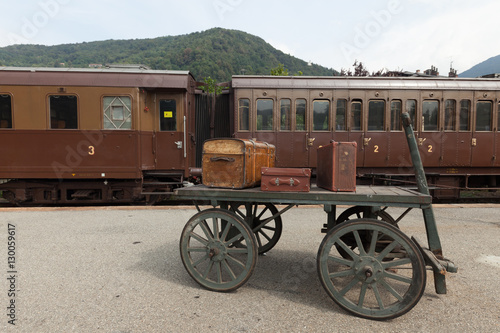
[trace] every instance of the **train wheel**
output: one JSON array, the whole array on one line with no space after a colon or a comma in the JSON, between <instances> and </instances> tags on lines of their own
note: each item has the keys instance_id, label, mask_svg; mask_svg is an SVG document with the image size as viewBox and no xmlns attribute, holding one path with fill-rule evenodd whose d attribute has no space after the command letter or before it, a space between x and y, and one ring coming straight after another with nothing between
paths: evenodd
<instances>
[{"instance_id":1,"label":"train wheel","mask_svg":"<svg viewBox=\"0 0 500 333\"><path fill-rule=\"evenodd\" d=\"M214 208L198 212L188 221L181 234L180 247L181 259L187 271L194 280L205 288L216 291L232 291L243 285L250 277L253 272L257 259L257 248L254 234L244 221L234 213L226 210Z\"/></svg>"},{"instance_id":2,"label":"train wheel","mask_svg":"<svg viewBox=\"0 0 500 333\"><path fill-rule=\"evenodd\" d=\"M415 244L403 233L397 228L386 223L373 219L357 219L338 225L330 230L321 243L317 256L318 274L323 286L331 298L342 308L361 317L380 320L391 319L402 315L410 310L418 303L425 289L426 277L425 265L422 255ZM354 238L357 245L354 250L344 242L343 238ZM368 247L366 249L361 238L361 234L370 235ZM345 258L338 254L337 247L342 247L350 258ZM388 240L382 247L378 241L382 238ZM398 247L398 256L394 260L393 251ZM387 258L393 258L388 262Z\"/></svg>"},{"instance_id":3,"label":"train wheel","mask_svg":"<svg viewBox=\"0 0 500 333\"><path fill-rule=\"evenodd\" d=\"M355 206L347 209L339 215L336 221L336 225L355 219L368 218L367 214L370 208L371 207L359 206ZM396 222L391 215L386 212L382 210L380 210L374 213L376 214L378 220L381 220L395 226L399 228ZM343 240L353 251L357 246L355 239L346 236ZM349 257L346 253L341 247L337 247L339 253L345 258ZM364 240L371 236L368 234L360 234L361 238ZM362 242L366 244L366 241Z\"/></svg>"},{"instance_id":4,"label":"train wheel","mask_svg":"<svg viewBox=\"0 0 500 333\"><path fill-rule=\"evenodd\" d=\"M255 235L258 246L258 253L262 254L269 251L276 245L280 238L282 233L282 220L280 215L276 216L279 212L277 208L272 204L268 203L264 204L257 204L247 203L245 204L231 204L230 210L234 212L239 216L244 219L246 223L250 226Z\"/></svg>"}]
</instances>

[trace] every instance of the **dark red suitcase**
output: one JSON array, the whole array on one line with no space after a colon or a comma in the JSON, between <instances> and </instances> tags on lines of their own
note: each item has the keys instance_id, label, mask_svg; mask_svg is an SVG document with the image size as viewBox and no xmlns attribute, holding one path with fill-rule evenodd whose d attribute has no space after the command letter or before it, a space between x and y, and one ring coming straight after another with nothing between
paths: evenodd
<instances>
[{"instance_id":1,"label":"dark red suitcase","mask_svg":"<svg viewBox=\"0 0 500 333\"><path fill-rule=\"evenodd\" d=\"M309 192L310 190L311 169L305 168L271 168L263 167L261 170L262 177L261 178L261 191L286 192Z\"/></svg>"},{"instance_id":2,"label":"dark red suitcase","mask_svg":"<svg viewBox=\"0 0 500 333\"><path fill-rule=\"evenodd\" d=\"M317 151L317 175L316 182L318 187L324 188L333 191L356 191L356 156L357 146L356 142L333 142L325 146L319 147Z\"/></svg>"}]
</instances>

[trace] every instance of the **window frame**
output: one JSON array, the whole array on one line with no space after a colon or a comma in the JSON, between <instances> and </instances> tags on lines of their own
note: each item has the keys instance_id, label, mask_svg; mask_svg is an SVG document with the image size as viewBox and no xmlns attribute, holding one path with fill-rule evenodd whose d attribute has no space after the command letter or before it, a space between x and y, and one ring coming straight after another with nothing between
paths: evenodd
<instances>
[{"instance_id":1,"label":"window frame","mask_svg":"<svg viewBox=\"0 0 500 333\"><path fill-rule=\"evenodd\" d=\"M251 120L251 99L246 97L242 97L238 99L238 131L243 132L250 132L251 130L251 126L250 128L251 123L250 118ZM246 108L246 122L247 128L245 129L242 128L242 119L243 121L242 112L242 108ZM247 105L242 107L241 103L242 99L247 101Z\"/></svg>"},{"instance_id":2,"label":"window frame","mask_svg":"<svg viewBox=\"0 0 500 333\"><path fill-rule=\"evenodd\" d=\"M458 104L456 99L450 99L452 98L444 100L444 104L443 127L442 127L445 132L456 132L457 130L457 106ZM452 121L452 127L450 130L448 127L448 123L447 119ZM452 115L453 116L449 117L448 118L448 113L451 109ZM449 102L453 102L453 106L452 107L448 106Z\"/></svg>"},{"instance_id":3,"label":"window frame","mask_svg":"<svg viewBox=\"0 0 500 333\"><path fill-rule=\"evenodd\" d=\"M103 120L102 123L102 128L105 130L118 130L122 131L127 130L132 130L134 127L134 118L133 120L134 112L134 101L131 95L103 95L101 99L102 103L102 108L101 108ZM130 107L128 110L129 114L127 118L125 115L120 127L113 127L115 128L105 126L106 110L111 107L111 117L113 117L112 110L113 105L112 104L116 99L120 99L122 106L127 108L127 106L122 100L122 98L128 98L130 102ZM106 109L105 108L105 98L114 98ZM131 128L123 128L123 125L129 123ZM109 119L109 122L114 125L115 125L114 119ZM127 122L127 119L130 119L130 122Z\"/></svg>"},{"instance_id":4,"label":"window frame","mask_svg":"<svg viewBox=\"0 0 500 333\"><path fill-rule=\"evenodd\" d=\"M302 133L307 131L307 109L308 111L307 103L307 99L305 98L298 98L294 100L295 109L294 107L293 118L292 131ZM303 123L300 125L303 125L303 128L299 129L298 128L297 123L298 107L298 103L299 101L303 102L303 109L304 107L303 114Z\"/></svg>"},{"instance_id":5,"label":"window frame","mask_svg":"<svg viewBox=\"0 0 500 333\"><path fill-rule=\"evenodd\" d=\"M368 100L367 121L367 127L366 131L369 132L381 132L385 131L386 125L386 101L382 99L371 99L369 100ZM371 112L370 114L372 103L383 103L382 114L382 122L381 129L370 129L370 118ZM379 123L377 126L380 125Z\"/></svg>"},{"instance_id":6,"label":"window frame","mask_svg":"<svg viewBox=\"0 0 500 333\"><path fill-rule=\"evenodd\" d=\"M489 132L493 131L493 122L494 106L493 108L494 102L491 100L477 100L475 105L476 109L474 123L474 132ZM488 129L484 129L478 130L478 121L477 123L479 113L478 112L478 107L479 103L489 103L490 105L490 117L489 122L490 128Z\"/></svg>"},{"instance_id":7,"label":"window frame","mask_svg":"<svg viewBox=\"0 0 500 333\"><path fill-rule=\"evenodd\" d=\"M440 100L436 99L424 99L422 102L421 112L422 112L421 116L422 120L422 131L425 132L439 132L440 126L440 109L441 105ZM437 103L437 109L436 107L437 113L435 118L436 122L435 125L435 129L426 129L426 121L424 113L424 108L427 102L428 103Z\"/></svg>"},{"instance_id":8,"label":"window frame","mask_svg":"<svg viewBox=\"0 0 500 333\"><path fill-rule=\"evenodd\" d=\"M255 126L256 132L273 132L275 128L274 108L275 100L276 99L270 98L259 98L255 100L256 105L255 110L256 108L255 120ZM265 101L270 102L272 103L271 114L270 113L271 119L270 127L269 125L264 128L263 124L264 120L264 118L262 118L262 122L260 130L259 127L259 102L262 102L260 101ZM269 115L266 116L269 117ZM269 119L268 117L267 120Z\"/></svg>"},{"instance_id":9,"label":"window frame","mask_svg":"<svg viewBox=\"0 0 500 333\"><path fill-rule=\"evenodd\" d=\"M311 131L316 132L329 132L331 129L331 114L330 116L331 110L331 101L328 99L314 99L312 102L312 126ZM327 103L327 106L328 105L325 119L323 119L323 125L326 119L327 124L326 125L326 129L316 129L315 126L315 116L316 112L315 111L315 107L316 103Z\"/></svg>"},{"instance_id":10,"label":"window frame","mask_svg":"<svg viewBox=\"0 0 500 333\"><path fill-rule=\"evenodd\" d=\"M79 96L76 94L48 94L47 98L49 114L49 129L54 130L75 130L79 129L80 123L80 118L79 120L80 115ZM53 110L52 107L53 105L52 100L53 96L54 98L65 97L75 97L76 116L74 121L76 121L76 127L67 127L66 120L62 119L58 119L57 115L53 120L52 115L53 111L57 112L58 110ZM60 121L65 121L65 127L59 127ZM54 127L52 126L54 121L58 121L58 126Z\"/></svg>"},{"instance_id":11,"label":"window frame","mask_svg":"<svg viewBox=\"0 0 500 333\"><path fill-rule=\"evenodd\" d=\"M157 117L159 117L159 119L157 118L159 122L159 131L162 132L179 132L183 131L179 129L179 125L178 117L180 106L177 99L172 97L168 97L170 98L159 98L158 101L158 113ZM168 128L164 129L162 124L164 124L162 121L162 117L161 113L164 112L164 113L169 111L162 110L162 101L173 101L175 104L175 113L176 114L169 118L171 118L175 121L174 126L175 124L174 129L170 129ZM165 122L165 124L169 124L168 122ZM163 117L163 118L167 118L168 117Z\"/></svg>"},{"instance_id":12,"label":"window frame","mask_svg":"<svg viewBox=\"0 0 500 333\"><path fill-rule=\"evenodd\" d=\"M279 131L282 132L291 132L293 127L293 122L292 107L293 103L291 98L281 98L279 101L279 111L280 109L279 116ZM288 114L286 115L288 119L288 126L287 128L283 128L283 124L284 124L282 120L283 118L283 111L284 107L288 107ZM284 100L289 102L288 106L284 105L283 104Z\"/></svg>"},{"instance_id":13,"label":"window frame","mask_svg":"<svg viewBox=\"0 0 500 333\"><path fill-rule=\"evenodd\" d=\"M357 98L350 100L349 109L349 125L348 130L351 131L357 132L361 132L364 130L363 127L363 99ZM353 111L353 106L355 103L360 105L359 112L359 129L353 129L354 127L355 115Z\"/></svg>"},{"instance_id":14,"label":"window frame","mask_svg":"<svg viewBox=\"0 0 500 333\"><path fill-rule=\"evenodd\" d=\"M10 119L6 118L5 120L3 117L3 113L1 109L0 110L0 130L9 130L14 128L14 123L13 100L13 96L9 93L0 93L0 98L5 98L4 96L8 97L9 98L10 110ZM2 127L1 124L2 121L7 121L7 127Z\"/></svg>"},{"instance_id":15,"label":"window frame","mask_svg":"<svg viewBox=\"0 0 500 333\"><path fill-rule=\"evenodd\" d=\"M402 123L403 104L403 100L401 99L392 99L390 102L390 126L388 127L389 131L394 132L400 132L403 130ZM394 103L399 103L399 109L395 109L393 106ZM394 113L393 110L396 110L396 117L393 117ZM396 125L397 123L397 128L395 129L392 125Z\"/></svg>"},{"instance_id":16,"label":"window frame","mask_svg":"<svg viewBox=\"0 0 500 333\"><path fill-rule=\"evenodd\" d=\"M472 101L469 99L460 99L460 110L458 116L458 131L461 132L470 132L472 127L471 122L472 105ZM462 127L462 110L464 110L464 108L462 104L464 101L468 102L468 106L467 111L468 111L467 118L467 129L463 130Z\"/></svg>"},{"instance_id":17,"label":"window frame","mask_svg":"<svg viewBox=\"0 0 500 333\"><path fill-rule=\"evenodd\" d=\"M345 98L340 98L336 100L335 107L335 126L334 131L341 131L343 132L348 130L348 122L347 124L348 117L347 113L348 114L347 110L348 106L348 100ZM343 121L342 128L338 128L339 123L338 121L339 117L339 113L338 111L342 109L343 109L343 114L340 115L343 116ZM339 109L339 102L343 102L343 107Z\"/></svg>"}]
</instances>

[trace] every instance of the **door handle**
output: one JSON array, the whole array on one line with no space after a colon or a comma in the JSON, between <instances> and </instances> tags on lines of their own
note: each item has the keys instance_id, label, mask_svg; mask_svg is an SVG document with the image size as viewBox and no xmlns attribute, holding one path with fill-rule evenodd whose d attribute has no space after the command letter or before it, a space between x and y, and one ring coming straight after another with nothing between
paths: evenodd
<instances>
[{"instance_id":1,"label":"door handle","mask_svg":"<svg viewBox=\"0 0 500 333\"><path fill-rule=\"evenodd\" d=\"M183 142L181 141L177 141L173 143L177 146L177 149L182 149L183 147Z\"/></svg>"},{"instance_id":2,"label":"door handle","mask_svg":"<svg viewBox=\"0 0 500 333\"><path fill-rule=\"evenodd\" d=\"M477 146L477 139L476 138L472 138L471 145L473 146Z\"/></svg>"},{"instance_id":3,"label":"door handle","mask_svg":"<svg viewBox=\"0 0 500 333\"><path fill-rule=\"evenodd\" d=\"M368 146L370 141L371 141L371 138L364 138L363 140L363 144L364 146Z\"/></svg>"},{"instance_id":4,"label":"door handle","mask_svg":"<svg viewBox=\"0 0 500 333\"><path fill-rule=\"evenodd\" d=\"M307 145L309 146L313 146L315 139L316 138L308 138Z\"/></svg>"}]
</instances>

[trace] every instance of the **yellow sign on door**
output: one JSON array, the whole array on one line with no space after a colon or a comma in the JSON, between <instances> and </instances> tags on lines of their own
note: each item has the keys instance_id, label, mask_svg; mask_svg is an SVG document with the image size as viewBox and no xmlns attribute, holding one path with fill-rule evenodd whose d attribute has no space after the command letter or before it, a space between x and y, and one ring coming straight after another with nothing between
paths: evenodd
<instances>
[{"instance_id":1,"label":"yellow sign on door","mask_svg":"<svg viewBox=\"0 0 500 333\"><path fill-rule=\"evenodd\" d=\"M172 118L173 116L173 112L171 111L164 111L164 118Z\"/></svg>"}]
</instances>

